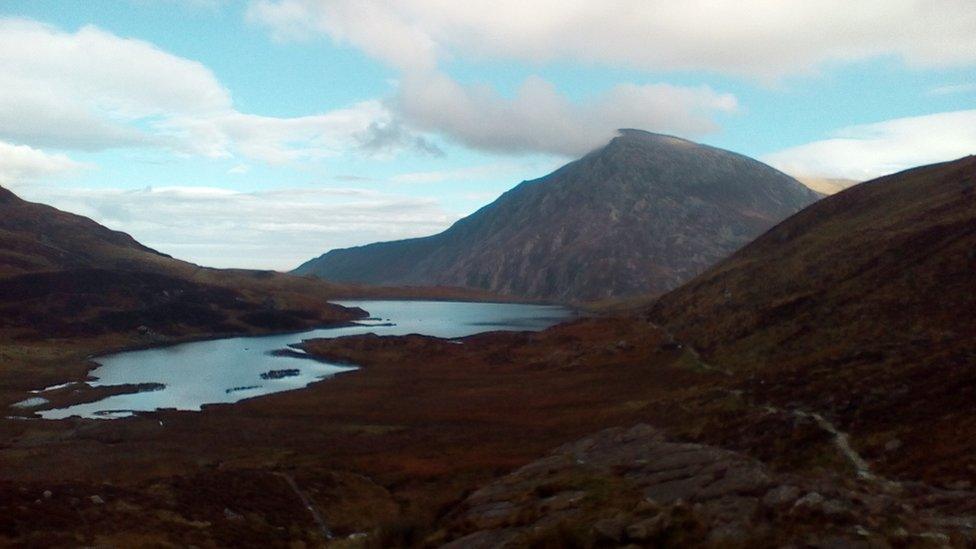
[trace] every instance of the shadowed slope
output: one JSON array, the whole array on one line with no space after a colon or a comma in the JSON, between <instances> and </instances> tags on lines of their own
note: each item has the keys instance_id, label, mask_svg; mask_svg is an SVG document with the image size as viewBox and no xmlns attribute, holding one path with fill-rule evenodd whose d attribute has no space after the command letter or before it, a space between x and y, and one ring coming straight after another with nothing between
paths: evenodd
<instances>
[{"instance_id":1,"label":"shadowed slope","mask_svg":"<svg viewBox=\"0 0 976 549\"><path fill-rule=\"evenodd\" d=\"M91 219L25 200L0 187L0 339L35 340L62 337L90 337L120 334L139 338L140 343L153 343L153 337L174 336L180 337L222 333L296 329L359 318L363 313L327 303L345 288L279 273L255 271L210 269L175 259L140 244L128 234L108 229Z\"/></svg>"},{"instance_id":2,"label":"shadowed slope","mask_svg":"<svg viewBox=\"0 0 976 549\"><path fill-rule=\"evenodd\" d=\"M883 465L891 470L928 468L931 475L976 469L976 318L976 159L970 156L953 162L923 167L864 183L826 199L792 217L690 283L658 300L649 313L713 362L750 377L755 397L783 404L799 404L825 412L855 433L857 441L872 459L885 453Z\"/></svg>"},{"instance_id":3,"label":"shadowed slope","mask_svg":"<svg viewBox=\"0 0 976 549\"><path fill-rule=\"evenodd\" d=\"M187 265L140 244L127 234L109 229L85 217L65 212L46 205L24 201L8 190L0 187L0 276L75 268L100 268L157 271L173 270L178 264Z\"/></svg>"}]
</instances>

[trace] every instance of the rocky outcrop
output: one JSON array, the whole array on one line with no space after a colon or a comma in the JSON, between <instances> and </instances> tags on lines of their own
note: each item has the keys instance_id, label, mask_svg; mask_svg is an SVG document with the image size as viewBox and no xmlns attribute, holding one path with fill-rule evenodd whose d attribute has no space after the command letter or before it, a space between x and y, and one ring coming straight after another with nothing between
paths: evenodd
<instances>
[{"instance_id":1,"label":"rocky outcrop","mask_svg":"<svg viewBox=\"0 0 976 549\"><path fill-rule=\"evenodd\" d=\"M975 518L944 516L932 510L933 498L954 498L917 485L914 489L882 490L875 484L826 474L813 476L778 473L745 455L711 446L668 441L661 432L644 424L629 428L609 429L564 446L473 493L451 514L445 536L453 539L443 547L512 547L570 545L577 546L713 546L718 547L802 545L813 547L886 547L892 545L965 545L974 542Z\"/></svg>"}]
</instances>

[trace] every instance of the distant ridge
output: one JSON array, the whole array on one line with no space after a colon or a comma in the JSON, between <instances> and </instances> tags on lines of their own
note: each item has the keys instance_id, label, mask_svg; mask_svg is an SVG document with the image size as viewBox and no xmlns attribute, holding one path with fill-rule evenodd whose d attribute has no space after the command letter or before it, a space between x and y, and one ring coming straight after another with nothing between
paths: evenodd
<instances>
[{"instance_id":1,"label":"distant ridge","mask_svg":"<svg viewBox=\"0 0 976 549\"><path fill-rule=\"evenodd\" d=\"M443 285L469 287L500 293L563 301L590 300L664 292L685 282L788 216L817 200L819 195L788 176L752 158L671 136L626 128L608 144L540 179L524 182L438 235L331 251L300 266L294 273L314 275L336 282L382 285Z\"/></svg>"}]
</instances>

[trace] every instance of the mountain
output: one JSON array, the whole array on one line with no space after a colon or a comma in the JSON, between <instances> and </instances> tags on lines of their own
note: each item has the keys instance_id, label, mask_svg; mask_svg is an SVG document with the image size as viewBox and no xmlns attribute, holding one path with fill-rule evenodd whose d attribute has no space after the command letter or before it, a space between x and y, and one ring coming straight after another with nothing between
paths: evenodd
<instances>
[{"instance_id":1,"label":"mountain","mask_svg":"<svg viewBox=\"0 0 976 549\"><path fill-rule=\"evenodd\" d=\"M358 364L359 371L307 387L192 413L165 410L120 421L26 421L0 418L5 444L0 446L0 511L12 525L0 534L10 544L58 545L109 539L119 545L279 543L283 532L310 545L363 541L379 546L527 546L779 547L801 543L812 547L973 546L976 459L975 236L975 158L900 173L841 192L793 216L735 254L637 314L591 317L538 332L489 332L454 341L424 336L356 336L305 340L300 349L327 362ZM18 350L1 339L0 405L20 400L38 384L34 364L19 366L24 357L63 365L62 339Z\"/></svg>"},{"instance_id":2,"label":"mountain","mask_svg":"<svg viewBox=\"0 0 976 549\"><path fill-rule=\"evenodd\" d=\"M334 250L301 265L294 273L316 275L332 281L385 285L441 285L471 287L501 293L563 301L590 300L667 291L688 280L783 219L815 201L820 196L783 173L748 157L674 137L634 130L624 130L606 146L539 179L523 182L490 204L434 236Z\"/></svg>"},{"instance_id":3,"label":"mountain","mask_svg":"<svg viewBox=\"0 0 976 549\"><path fill-rule=\"evenodd\" d=\"M63 270L73 268L97 268L154 271L166 271L188 266L140 244L127 234L109 229L85 217L61 211L50 206L24 201L7 189L0 187L0 269L0 277L33 272Z\"/></svg>"},{"instance_id":4,"label":"mountain","mask_svg":"<svg viewBox=\"0 0 976 549\"><path fill-rule=\"evenodd\" d=\"M224 333L243 333L297 329L352 320L364 315L363 311L331 304L329 300L344 298L412 298L416 299L499 300L498 296L463 288L383 288L333 284L326 281L269 271L207 268L173 258L143 245L126 233L111 230L85 217L22 199L0 186L0 341L8 337L36 340L55 337L124 335L133 336L140 327L158 337L182 337Z\"/></svg>"},{"instance_id":5,"label":"mountain","mask_svg":"<svg viewBox=\"0 0 976 549\"><path fill-rule=\"evenodd\" d=\"M120 334L145 340L235 332L241 333L300 328L360 318L364 311L341 307L327 302L347 288L279 273L260 271L209 269L173 258L142 245L127 234L109 229L88 218L24 200L0 186L0 340L39 340L57 337L90 337Z\"/></svg>"},{"instance_id":6,"label":"mountain","mask_svg":"<svg viewBox=\"0 0 976 549\"><path fill-rule=\"evenodd\" d=\"M857 185L827 198L793 216L691 282L660 298L647 314L670 331L674 337L695 347L703 359L751 380L742 390L756 400L783 407L814 409L852 433L856 447L888 473L898 475L907 471L933 478L976 472L976 361L976 156L914 169Z\"/></svg>"}]
</instances>

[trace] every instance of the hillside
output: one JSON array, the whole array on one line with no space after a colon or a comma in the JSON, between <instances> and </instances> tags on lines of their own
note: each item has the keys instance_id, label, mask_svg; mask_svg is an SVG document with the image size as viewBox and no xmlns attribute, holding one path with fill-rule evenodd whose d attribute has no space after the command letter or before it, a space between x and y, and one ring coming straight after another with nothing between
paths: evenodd
<instances>
[{"instance_id":1,"label":"hillside","mask_svg":"<svg viewBox=\"0 0 976 549\"><path fill-rule=\"evenodd\" d=\"M87 337L117 333L135 335L138 328L155 338L220 333L294 329L358 318L362 313L327 303L344 288L278 273L256 271L207 269L154 251L124 233L108 229L90 219L41 204L24 201L6 189L0 188L0 313L0 337L14 337L21 340L58 337Z\"/></svg>"},{"instance_id":2,"label":"hillside","mask_svg":"<svg viewBox=\"0 0 976 549\"><path fill-rule=\"evenodd\" d=\"M4 535L13 542L68 544L74 539L114 541L118 544L235 545L299 539L315 547L334 534L336 545L366 542L378 546L492 546L509 541L521 546L786 546L971 546L976 505L972 356L973 227L972 182L974 158L859 185L806 209L689 284L663 297L646 314L582 319L536 333L492 332L452 341L423 336L385 337L370 335L304 341L300 348L323 360L361 365L359 371L305 388L194 412L167 410L117 421L0 422L10 444L0 448L0 511L12 519ZM904 271L916 278L914 293L884 285ZM295 490L309 498L328 523L326 533ZM23 383L18 398L38 383Z\"/></svg>"},{"instance_id":3,"label":"hillside","mask_svg":"<svg viewBox=\"0 0 976 549\"><path fill-rule=\"evenodd\" d=\"M501 293L564 301L589 300L663 292L678 286L795 212L815 201L818 195L786 175L750 158L674 137L624 129L610 144L537 180L524 182L439 235L331 251L300 266L295 273L317 275L332 281L385 285L440 285L476 288Z\"/></svg>"},{"instance_id":4,"label":"hillside","mask_svg":"<svg viewBox=\"0 0 976 549\"><path fill-rule=\"evenodd\" d=\"M976 470L976 369L976 184L976 156L919 168L863 183L825 199L790 218L692 282L663 297L650 309L649 316L698 350L705 359L750 380L743 389L756 400L817 410L852 432L859 447L889 472L955 478Z\"/></svg>"},{"instance_id":5,"label":"hillside","mask_svg":"<svg viewBox=\"0 0 976 549\"><path fill-rule=\"evenodd\" d=\"M97 268L154 271L172 271L190 266L142 245L127 234L109 229L87 218L59 210L50 206L25 201L0 186L0 277L34 272L64 270L74 268Z\"/></svg>"}]
</instances>

